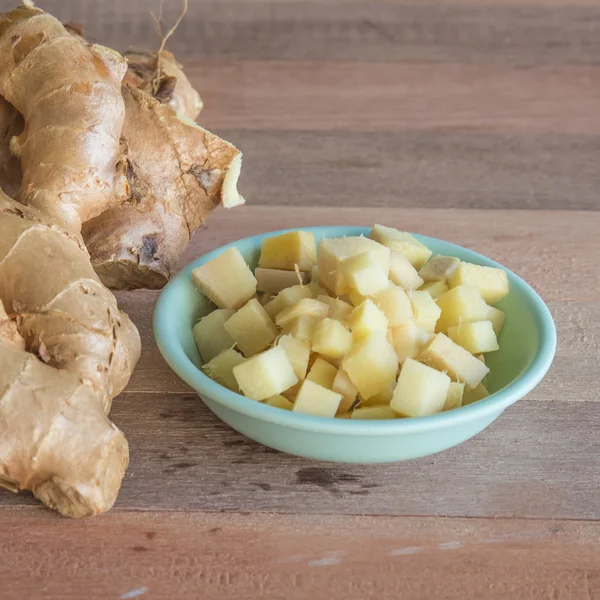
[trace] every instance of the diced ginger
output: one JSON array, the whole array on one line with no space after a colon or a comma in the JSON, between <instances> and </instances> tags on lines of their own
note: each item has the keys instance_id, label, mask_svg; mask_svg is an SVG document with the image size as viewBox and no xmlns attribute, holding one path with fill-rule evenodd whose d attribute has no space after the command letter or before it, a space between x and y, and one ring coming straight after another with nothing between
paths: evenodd
<instances>
[{"instance_id":1,"label":"diced ginger","mask_svg":"<svg viewBox=\"0 0 600 600\"><path fill-rule=\"evenodd\" d=\"M388 323L385 314L374 304L372 300L368 299L353 310L348 320L348 324L355 338L367 336L374 332L380 332L385 335L388 328Z\"/></svg>"},{"instance_id":2,"label":"diced ginger","mask_svg":"<svg viewBox=\"0 0 600 600\"><path fill-rule=\"evenodd\" d=\"M285 410L292 411L294 406L292 402L291 402L286 398L281 395L276 395L264 401L265 404L273 407L278 408Z\"/></svg>"},{"instance_id":3,"label":"diced ginger","mask_svg":"<svg viewBox=\"0 0 600 600\"><path fill-rule=\"evenodd\" d=\"M461 381L466 383L468 387L473 388L480 384L489 371L488 367L464 349L442 333L438 333L418 357L418 360L440 371L445 371L455 381Z\"/></svg>"},{"instance_id":4,"label":"diced ginger","mask_svg":"<svg viewBox=\"0 0 600 600\"><path fill-rule=\"evenodd\" d=\"M314 236L311 232L301 231L293 231L276 236L264 238L262 241L261 253L259 261L259 267L265 268L289 270L293 271L296 264L301 271L310 271L317 261L316 252L316 242Z\"/></svg>"},{"instance_id":5,"label":"diced ginger","mask_svg":"<svg viewBox=\"0 0 600 600\"><path fill-rule=\"evenodd\" d=\"M329 305L311 298L304 298L293 305L286 308L279 313L275 319L276 324L281 328L294 319L302 316L316 318L314 319L321 320L328 316L329 312Z\"/></svg>"},{"instance_id":6,"label":"diced ginger","mask_svg":"<svg viewBox=\"0 0 600 600\"><path fill-rule=\"evenodd\" d=\"M325 318L316 325L312 341L312 350L322 355L336 359L341 359L350 349L352 345L352 335L348 329L339 321L329 318Z\"/></svg>"},{"instance_id":7,"label":"diced ginger","mask_svg":"<svg viewBox=\"0 0 600 600\"><path fill-rule=\"evenodd\" d=\"M471 404L485 398L489 396L489 393L485 386L481 383L475 387L471 389L467 387L465 389L463 399L463 406Z\"/></svg>"},{"instance_id":8,"label":"diced ginger","mask_svg":"<svg viewBox=\"0 0 600 600\"><path fill-rule=\"evenodd\" d=\"M311 344L314 333L318 320L312 317L306 316L300 316L287 323L282 329L282 333L287 335L288 334L301 341Z\"/></svg>"},{"instance_id":9,"label":"diced ginger","mask_svg":"<svg viewBox=\"0 0 600 600\"><path fill-rule=\"evenodd\" d=\"M392 337L393 345L397 355L399 363L402 365L407 358L416 358L421 352L432 336L429 332L418 326L412 319L401 323L392 329Z\"/></svg>"},{"instance_id":10,"label":"diced ginger","mask_svg":"<svg viewBox=\"0 0 600 600\"><path fill-rule=\"evenodd\" d=\"M354 409L351 414L351 419L368 420L382 420L399 418L399 415L388 405L378 405L380 406L362 407Z\"/></svg>"},{"instance_id":11,"label":"diced ginger","mask_svg":"<svg viewBox=\"0 0 600 600\"><path fill-rule=\"evenodd\" d=\"M410 300L412 305L413 315L416 324L427 331L434 332L442 311L427 291L416 290L409 293Z\"/></svg>"},{"instance_id":12,"label":"diced ginger","mask_svg":"<svg viewBox=\"0 0 600 600\"><path fill-rule=\"evenodd\" d=\"M333 418L338 410L340 404L342 400L342 395L325 388L310 380L306 379L303 383L296 397L293 408L293 412L315 416Z\"/></svg>"},{"instance_id":13,"label":"diced ginger","mask_svg":"<svg viewBox=\"0 0 600 600\"><path fill-rule=\"evenodd\" d=\"M290 362L283 348L276 346L241 363L233 368L233 373L241 391L248 398L261 401L281 393L297 383L298 379Z\"/></svg>"},{"instance_id":14,"label":"diced ginger","mask_svg":"<svg viewBox=\"0 0 600 600\"><path fill-rule=\"evenodd\" d=\"M374 395L367 399L366 399L359 394L360 407L364 407L380 405L389 405L391 401L396 384L395 379L390 382L387 388Z\"/></svg>"},{"instance_id":15,"label":"diced ginger","mask_svg":"<svg viewBox=\"0 0 600 600\"><path fill-rule=\"evenodd\" d=\"M373 296L373 300L376 305L385 315L387 319L389 328L392 328L405 321L413 317L413 311L411 301L404 290L400 286L392 285Z\"/></svg>"},{"instance_id":16,"label":"diced ginger","mask_svg":"<svg viewBox=\"0 0 600 600\"><path fill-rule=\"evenodd\" d=\"M393 347L387 340L385 331L375 331L369 335L354 342L351 349L342 362L342 366L363 398L368 399L386 389L395 379L398 366L398 360Z\"/></svg>"},{"instance_id":17,"label":"diced ginger","mask_svg":"<svg viewBox=\"0 0 600 600\"><path fill-rule=\"evenodd\" d=\"M399 252L403 254L417 270L421 268L426 261L430 258L432 251L413 236L407 232L400 231L396 229L375 224L369 236L372 239L389 248L390 250Z\"/></svg>"},{"instance_id":18,"label":"diced ginger","mask_svg":"<svg viewBox=\"0 0 600 600\"><path fill-rule=\"evenodd\" d=\"M437 282L435 281L447 282L452 273L457 269L460 264L460 260L456 257L440 255L433 256L420 270L419 274L422 279L427 282Z\"/></svg>"},{"instance_id":19,"label":"diced ginger","mask_svg":"<svg viewBox=\"0 0 600 600\"><path fill-rule=\"evenodd\" d=\"M285 289L276 295L275 298L265 305L265 310L274 321L279 312L296 303L302 299L311 297L311 291L307 286L295 285Z\"/></svg>"},{"instance_id":20,"label":"diced ginger","mask_svg":"<svg viewBox=\"0 0 600 600\"><path fill-rule=\"evenodd\" d=\"M257 295L258 299L260 303L263 307L269 303L270 301L274 299L275 295L274 293L268 292L264 292Z\"/></svg>"},{"instance_id":21,"label":"diced ginger","mask_svg":"<svg viewBox=\"0 0 600 600\"><path fill-rule=\"evenodd\" d=\"M346 372L341 368L337 371L331 390L342 395L342 400L338 409L338 414L347 412L352 407L357 397L358 391L356 387L352 382Z\"/></svg>"},{"instance_id":22,"label":"diced ginger","mask_svg":"<svg viewBox=\"0 0 600 600\"><path fill-rule=\"evenodd\" d=\"M466 323L448 328L448 336L450 339L464 348L472 354L477 354L495 351L499 349L496 335L491 321L478 321Z\"/></svg>"},{"instance_id":23,"label":"diced ginger","mask_svg":"<svg viewBox=\"0 0 600 600\"><path fill-rule=\"evenodd\" d=\"M477 354L473 355L479 360L485 364L486 364L485 355L483 354Z\"/></svg>"},{"instance_id":24,"label":"diced ginger","mask_svg":"<svg viewBox=\"0 0 600 600\"><path fill-rule=\"evenodd\" d=\"M423 284L419 289L419 291L427 291L431 295L434 300L436 300L445 293L449 290L449 286L443 281L431 281Z\"/></svg>"},{"instance_id":25,"label":"diced ginger","mask_svg":"<svg viewBox=\"0 0 600 600\"><path fill-rule=\"evenodd\" d=\"M309 359L311 348L310 343L297 339L290 335L283 335L278 339L277 344L283 348L293 368L296 375L301 382L304 379L307 373Z\"/></svg>"},{"instance_id":26,"label":"diced ginger","mask_svg":"<svg viewBox=\"0 0 600 600\"><path fill-rule=\"evenodd\" d=\"M327 389L332 389L334 381L338 371L338 369L322 358L317 358L307 374L306 379L311 381Z\"/></svg>"},{"instance_id":27,"label":"diced ginger","mask_svg":"<svg viewBox=\"0 0 600 600\"><path fill-rule=\"evenodd\" d=\"M443 409L451 381L447 375L412 359L408 358L405 362L400 373L390 406L399 416L412 417L420 417L438 413Z\"/></svg>"},{"instance_id":28,"label":"diced ginger","mask_svg":"<svg viewBox=\"0 0 600 600\"><path fill-rule=\"evenodd\" d=\"M464 390L465 390L465 384L461 382L451 382L449 387L444 405L442 410L446 411L461 407L462 406Z\"/></svg>"},{"instance_id":29,"label":"diced ginger","mask_svg":"<svg viewBox=\"0 0 600 600\"><path fill-rule=\"evenodd\" d=\"M400 252L392 251L390 257L390 262L389 279L396 285L401 287L405 290L417 289L423 284L423 280L407 258Z\"/></svg>"},{"instance_id":30,"label":"diced ginger","mask_svg":"<svg viewBox=\"0 0 600 600\"><path fill-rule=\"evenodd\" d=\"M449 283L452 288L462 285L466 285L478 289L486 303L490 304L494 304L504 297L509 291L509 285L506 271L502 269L462 262L449 278Z\"/></svg>"},{"instance_id":31,"label":"diced ginger","mask_svg":"<svg viewBox=\"0 0 600 600\"><path fill-rule=\"evenodd\" d=\"M250 299L256 293L257 282L255 277L236 247L229 249L210 261L192 270L192 281L199 291L220 308L237 309Z\"/></svg>"},{"instance_id":32,"label":"diced ginger","mask_svg":"<svg viewBox=\"0 0 600 600\"><path fill-rule=\"evenodd\" d=\"M266 292L277 293L285 289L299 284L305 286L308 282L308 274L303 272L290 271L278 269L268 269L259 267L255 269L254 274L257 281L257 290Z\"/></svg>"},{"instance_id":33,"label":"diced ginger","mask_svg":"<svg viewBox=\"0 0 600 600\"><path fill-rule=\"evenodd\" d=\"M238 352L232 349L227 349L212 359L207 363L203 365L202 369L210 378L233 391L239 392L239 387L233 373L233 368L247 360Z\"/></svg>"},{"instance_id":34,"label":"diced ginger","mask_svg":"<svg viewBox=\"0 0 600 600\"><path fill-rule=\"evenodd\" d=\"M365 296L371 296L382 290L387 288L389 284L388 277L388 273L380 265L376 255L368 252L364 252L345 259L341 262L342 275L350 288Z\"/></svg>"},{"instance_id":35,"label":"diced ginger","mask_svg":"<svg viewBox=\"0 0 600 600\"><path fill-rule=\"evenodd\" d=\"M449 327L458 325L462 323L489 320L493 320L488 316L490 313L490 307L486 304L478 290L474 288L466 286L459 286L451 289L437 299L436 303L442 311L436 325L436 331L446 333Z\"/></svg>"},{"instance_id":36,"label":"diced ginger","mask_svg":"<svg viewBox=\"0 0 600 600\"><path fill-rule=\"evenodd\" d=\"M218 309L210 313L201 319L193 328L192 333L201 356L204 363L209 362L213 358L225 350L234 346L235 342L225 329L223 324L236 312L232 309Z\"/></svg>"},{"instance_id":37,"label":"diced ginger","mask_svg":"<svg viewBox=\"0 0 600 600\"><path fill-rule=\"evenodd\" d=\"M354 307L357 307L365 301L368 297L364 296L360 294L356 291L354 290L350 290L349 294L348 292L348 297L351 303Z\"/></svg>"},{"instance_id":38,"label":"diced ginger","mask_svg":"<svg viewBox=\"0 0 600 600\"><path fill-rule=\"evenodd\" d=\"M353 310L353 306L342 300L325 295L318 295L317 300L329 305L330 309L329 314L329 318L335 319L342 322L346 322Z\"/></svg>"},{"instance_id":39,"label":"diced ginger","mask_svg":"<svg viewBox=\"0 0 600 600\"><path fill-rule=\"evenodd\" d=\"M292 402L294 401L299 390L303 382L304 381L299 381L294 385L287 389L282 392L281 391L281 395Z\"/></svg>"},{"instance_id":40,"label":"diced ginger","mask_svg":"<svg viewBox=\"0 0 600 600\"><path fill-rule=\"evenodd\" d=\"M277 328L270 318L265 309L255 297L248 302L233 315L230 319L225 322L224 327L239 348L246 357L250 357L267 348L275 339L278 333Z\"/></svg>"},{"instance_id":41,"label":"diced ginger","mask_svg":"<svg viewBox=\"0 0 600 600\"><path fill-rule=\"evenodd\" d=\"M495 307L488 307L486 316L486 320L490 320L492 323L494 331L498 336L503 326L505 315L503 311Z\"/></svg>"},{"instance_id":42,"label":"diced ginger","mask_svg":"<svg viewBox=\"0 0 600 600\"><path fill-rule=\"evenodd\" d=\"M335 238L328 238L320 240L318 248L318 257L319 275L321 283L337 296L348 293L350 289L343 276L341 266L342 261L348 258L365 252L369 252L376 256L381 268L385 273L389 273L390 250L384 246L370 239L360 236L355 237Z\"/></svg>"}]
</instances>

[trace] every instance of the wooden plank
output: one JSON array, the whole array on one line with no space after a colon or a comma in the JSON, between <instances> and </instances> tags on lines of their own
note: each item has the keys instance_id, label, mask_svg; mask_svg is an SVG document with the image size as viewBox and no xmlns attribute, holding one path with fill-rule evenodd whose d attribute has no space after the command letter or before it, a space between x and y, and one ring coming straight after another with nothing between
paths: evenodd
<instances>
[{"instance_id":1,"label":"wooden plank","mask_svg":"<svg viewBox=\"0 0 600 600\"><path fill-rule=\"evenodd\" d=\"M474 64L382 63L326 61L215 61L188 62L185 69L193 84L200 90L207 107L201 119L208 127L318 131L414 131L453 132L458 131L532 134L555 133L592 135L600 132L600 121L597 117L597 107L600 103L600 67L573 65L519 69L505 65Z\"/></svg>"},{"instance_id":2,"label":"wooden plank","mask_svg":"<svg viewBox=\"0 0 600 600\"><path fill-rule=\"evenodd\" d=\"M250 204L321 206L369 206L446 208L559 209L598 210L600 178L597 167L597 157L600 152L600 136L492 134L461 132L435 132L355 133L342 131L316 132L297 132L215 129L208 116L217 110L208 108L204 125L237 145L245 153L241 187Z\"/></svg>"},{"instance_id":3,"label":"wooden plank","mask_svg":"<svg viewBox=\"0 0 600 600\"><path fill-rule=\"evenodd\" d=\"M390 2L386 0L275 1L253 0L212 0L190 3L186 17L167 46L179 57L209 57L246 60L345 60L431 62L504 62L524 66L536 64L599 64L600 46L597 33L600 16L600 7L597 2L549 2L537 0L525 3L499 1L495 2ZM133 47L158 47L158 39L153 28L150 11L158 12L159 1L150 0L84 2L57 0L45 0L44 8L63 19L80 22L91 39L118 49ZM173 23L181 8L180 2L164 2L164 15L169 23ZM4 11L14 5L13 0L1 0L0 6Z\"/></svg>"},{"instance_id":4,"label":"wooden plank","mask_svg":"<svg viewBox=\"0 0 600 600\"><path fill-rule=\"evenodd\" d=\"M311 517L271 517L267 515L226 515L113 513L94 520L71 522L47 516L0 511L0 524L3 533L0 547L3 600L42 597L46 600L96 600L138 598L146 599L201 598L211 600L266 597L293 600L329 598L353 600L376 597L410 600L481 598L503 600L507 598L593 600L600 594L600 571L598 567L600 525L596 523L563 521L490 521L454 519Z\"/></svg>"}]
</instances>

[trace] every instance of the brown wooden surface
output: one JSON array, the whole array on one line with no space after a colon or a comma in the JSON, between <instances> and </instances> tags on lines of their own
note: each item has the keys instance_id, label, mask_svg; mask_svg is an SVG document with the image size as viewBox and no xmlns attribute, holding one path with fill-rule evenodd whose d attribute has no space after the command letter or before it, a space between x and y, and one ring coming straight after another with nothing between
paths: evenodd
<instances>
[{"instance_id":1,"label":"brown wooden surface","mask_svg":"<svg viewBox=\"0 0 600 600\"><path fill-rule=\"evenodd\" d=\"M207 104L200 122L236 143L245 153L241 186L249 207L216 213L194 239L182 263L239 237L292 226L383 223L456 242L493 257L529 281L547 301L558 327L559 343L556 360L544 382L476 438L439 455L390 466L331 465L288 456L259 446L221 424L167 367L152 340L151 318L156 292L121 293L118 300L140 328L145 350L128 389L115 402L112 416L129 438L132 460L115 510L100 518L78 523L59 518L27 496L0 491L0 599L255 598L547 599L600 600L600 403L600 168L600 2L557 0L441 0L424 2L392 0L190 0L189 13L168 47L180 57ZM149 13L158 11L159 1L40 0L39 5L65 20L80 21L91 39L117 48L158 46ZM166 1L165 14L172 21L180 5ZM2 11L13 4L0 0Z\"/></svg>"}]
</instances>

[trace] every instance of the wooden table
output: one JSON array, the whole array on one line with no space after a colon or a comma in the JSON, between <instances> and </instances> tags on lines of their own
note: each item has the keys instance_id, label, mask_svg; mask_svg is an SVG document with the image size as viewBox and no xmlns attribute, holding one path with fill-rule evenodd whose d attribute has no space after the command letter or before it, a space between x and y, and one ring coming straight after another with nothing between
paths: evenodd
<instances>
[{"instance_id":1,"label":"wooden table","mask_svg":"<svg viewBox=\"0 0 600 600\"><path fill-rule=\"evenodd\" d=\"M548 303L558 326L559 344L556 360L544 383L477 437L440 455L392 465L364 466L325 464L284 455L255 444L220 423L162 361L151 337L151 315L155 292L120 293L121 305L141 328L144 354L128 389L114 402L113 419L128 434L132 461L114 511L80 523L58 517L25 495L0 494L0 599L34 599L317 599L600 599L600 212L600 3L543 0L486 2L365 0L345 1L190 0L190 11L169 47L181 57L207 105L200 122L236 143L246 153L241 188L248 200L248 208L216 212L185 254L186 261L235 238L289 226L382 223L447 239L490 255L527 279ZM155 45L147 12L158 4L139 1L40 1L41 6L66 20L82 21L89 36L115 47ZM174 17L178 3L169 3L165 15Z\"/></svg>"}]
</instances>

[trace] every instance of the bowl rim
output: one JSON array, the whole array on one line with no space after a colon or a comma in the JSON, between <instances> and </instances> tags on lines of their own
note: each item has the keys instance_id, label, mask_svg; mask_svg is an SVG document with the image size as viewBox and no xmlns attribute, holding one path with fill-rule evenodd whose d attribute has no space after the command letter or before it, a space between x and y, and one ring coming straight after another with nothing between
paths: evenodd
<instances>
[{"instance_id":1,"label":"bowl rim","mask_svg":"<svg viewBox=\"0 0 600 600\"><path fill-rule=\"evenodd\" d=\"M217 248L193 260L178 272L163 289L155 305L153 316L153 332L158 349L170 368L199 394L234 411L259 420L295 429L341 435L367 436L372 435L412 433L438 430L489 417L499 413L528 394L544 377L551 365L556 351L557 339L555 324L548 308L536 291L519 276L496 261L472 250L444 240L414 233L415 238L423 242L441 242L453 250L469 254L472 259L486 265L501 268L507 272L511 286L515 286L528 297L534 307L540 338L538 351L529 367L508 385L488 397L466 406L429 416L382 420L367 420L335 419L299 414L269 406L236 393L209 378L190 360L180 344L176 343L176 336L169 334L168 319L174 317L171 307L180 287L191 283L191 271L231 248L243 244L258 244L265 238L299 230L312 232L316 237L327 232L327 237L367 234L371 228L351 226L322 226L318 227L298 227L268 232L239 239Z\"/></svg>"}]
</instances>

